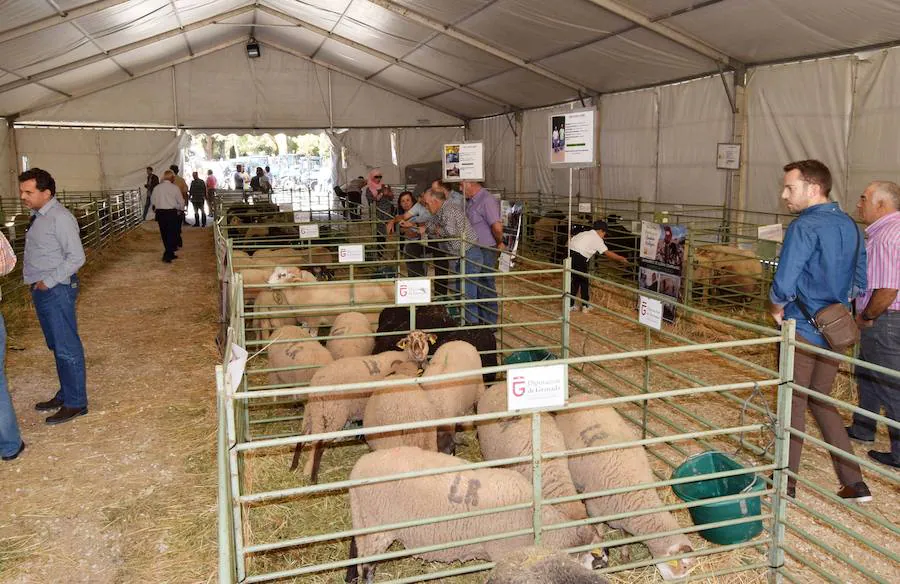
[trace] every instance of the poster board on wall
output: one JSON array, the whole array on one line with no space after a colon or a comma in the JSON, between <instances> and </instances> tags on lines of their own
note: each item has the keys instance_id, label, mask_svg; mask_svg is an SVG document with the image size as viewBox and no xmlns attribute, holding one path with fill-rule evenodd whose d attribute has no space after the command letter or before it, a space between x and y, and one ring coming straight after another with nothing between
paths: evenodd
<instances>
[{"instance_id":1,"label":"poster board on wall","mask_svg":"<svg viewBox=\"0 0 900 584\"><path fill-rule=\"evenodd\" d=\"M593 107L585 109L554 113L549 116L549 158L551 167L590 167L596 165L595 134L596 111Z\"/></svg>"},{"instance_id":2,"label":"poster board on wall","mask_svg":"<svg viewBox=\"0 0 900 584\"><path fill-rule=\"evenodd\" d=\"M483 142L467 142L446 144L442 148L441 160L442 164L442 181L447 182L458 182L466 180L484 181L484 147Z\"/></svg>"}]
</instances>

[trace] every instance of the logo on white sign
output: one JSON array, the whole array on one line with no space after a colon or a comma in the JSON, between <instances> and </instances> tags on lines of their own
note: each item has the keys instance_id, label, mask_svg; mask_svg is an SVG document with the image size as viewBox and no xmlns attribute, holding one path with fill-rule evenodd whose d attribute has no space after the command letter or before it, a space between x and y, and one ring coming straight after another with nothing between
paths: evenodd
<instances>
[{"instance_id":1,"label":"logo on white sign","mask_svg":"<svg viewBox=\"0 0 900 584\"><path fill-rule=\"evenodd\" d=\"M351 263L364 261L364 245L340 245L338 249L339 253L338 254L339 263Z\"/></svg>"},{"instance_id":2,"label":"logo on white sign","mask_svg":"<svg viewBox=\"0 0 900 584\"><path fill-rule=\"evenodd\" d=\"M555 365L509 370L507 376L507 388L508 410L515 410L540 407L561 406L565 404L565 393L567 382L567 370L566 365Z\"/></svg>"},{"instance_id":3,"label":"logo on white sign","mask_svg":"<svg viewBox=\"0 0 900 584\"><path fill-rule=\"evenodd\" d=\"M299 233L299 237L302 239L319 238L319 228L318 224L306 224L304 225L299 225L298 227Z\"/></svg>"},{"instance_id":4,"label":"logo on white sign","mask_svg":"<svg viewBox=\"0 0 900 584\"><path fill-rule=\"evenodd\" d=\"M399 305L422 304L426 304L431 302L431 281L428 279L402 279L396 281L396 299L395 303Z\"/></svg>"},{"instance_id":5,"label":"logo on white sign","mask_svg":"<svg viewBox=\"0 0 900 584\"><path fill-rule=\"evenodd\" d=\"M583 213L590 213L591 211L591 204L592 203L589 202L585 203L579 203L578 206L578 212Z\"/></svg>"},{"instance_id":6,"label":"logo on white sign","mask_svg":"<svg viewBox=\"0 0 900 584\"><path fill-rule=\"evenodd\" d=\"M307 211L294 211L294 223L307 223L311 221L311 212Z\"/></svg>"},{"instance_id":7,"label":"logo on white sign","mask_svg":"<svg viewBox=\"0 0 900 584\"><path fill-rule=\"evenodd\" d=\"M660 331L662 324L662 303L658 300L641 296L640 295L639 314L639 323L649 326Z\"/></svg>"}]
</instances>

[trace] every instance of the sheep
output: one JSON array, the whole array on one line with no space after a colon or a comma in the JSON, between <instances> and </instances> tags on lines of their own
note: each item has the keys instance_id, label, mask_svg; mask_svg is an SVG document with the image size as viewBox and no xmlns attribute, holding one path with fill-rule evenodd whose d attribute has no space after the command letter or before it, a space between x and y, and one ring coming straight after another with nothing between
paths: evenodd
<instances>
[{"instance_id":1,"label":"sheep","mask_svg":"<svg viewBox=\"0 0 900 584\"><path fill-rule=\"evenodd\" d=\"M349 421L362 421L367 401L372 392L371 390L359 390L350 392L322 393L310 394L304 411L303 424L303 435L340 431ZM310 381L310 386L338 385L382 380L396 363L410 361L409 354L405 352L392 351L370 356L343 358L332 362L317 370ZM322 455L322 446L321 441L310 442L311 451L304 468L304 474L310 482L315 484ZM290 469L295 470L299 464L303 444L298 442Z\"/></svg>"},{"instance_id":2,"label":"sheep","mask_svg":"<svg viewBox=\"0 0 900 584\"><path fill-rule=\"evenodd\" d=\"M511 552L499 560L491 572L485 584L608 584L608 580L599 574L594 574L591 569L573 560L568 554L538 546L531 546ZM600 559L604 568L607 560L604 553Z\"/></svg>"},{"instance_id":3,"label":"sheep","mask_svg":"<svg viewBox=\"0 0 900 584\"><path fill-rule=\"evenodd\" d=\"M478 438L484 460L495 460L530 455L532 451L532 432L530 416L512 416L508 418L487 420L476 422ZM573 496L577 494L565 458L557 458L542 461L542 491L544 499ZM541 446L544 453L566 451L565 441L551 414L542 414L541 419ZM478 401L477 414L507 411L507 388L504 382L491 386ZM583 501L573 501L555 506L572 520L587 518L587 513ZM505 467L517 471L529 480L532 475L532 463L521 463Z\"/></svg>"},{"instance_id":4,"label":"sheep","mask_svg":"<svg viewBox=\"0 0 900 584\"><path fill-rule=\"evenodd\" d=\"M484 385L480 375L477 374L471 377L434 382L426 382L421 385L428 392L444 417L462 416L472 411L477 401L484 391ZM466 371L477 371L481 365L478 351L470 344L463 341L453 341L445 344L436 350L424 372L423 377Z\"/></svg>"},{"instance_id":5,"label":"sheep","mask_svg":"<svg viewBox=\"0 0 900 584\"><path fill-rule=\"evenodd\" d=\"M258 293L254 299L253 308L254 313L260 313L278 310L287 310L291 308L285 289L272 288L257 290ZM254 318L254 326L258 331L258 335L261 340L267 340L272 330L281 326L293 325L303 321L301 319L303 315L288 315L283 317L275 316L266 316ZM315 278L311 273L294 268L279 268L270 273L268 280L272 280L279 270L287 270L293 279L300 282L316 282Z\"/></svg>"},{"instance_id":6,"label":"sheep","mask_svg":"<svg viewBox=\"0 0 900 584\"><path fill-rule=\"evenodd\" d=\"M721 294L736 295L743 301L750 301L759 293L763 278L763 268L755 252L728 245L709 245L696 248L694 256L692 278L695 283L701 287L701 301L706 301L710 286Z\"/></svg>"},{"instance_id":7,"label":"sheep","mask_svg":"<svg viewBox=\"0 0 900 584\"><path fill-rule=\"evenodd\" d=\"M464 328L445 331L436 331L437 338L434 344L434 351L450 341L465 341L476 347L481 355L481 367L492 367L498 365L496 339L492 330ZM389 307L382 310L378 320L377 333L394 332L399 334L378 336L373 351L376 353L397 348L397 343L411 327L409 309L405 307ZM445 307L428 305L416 308L416 328L428 332L438 329L458 327L458 323L451 318ZM496 373L484 374L484 380L490 384L496 379Z\"/></svg>"},{"instance_id":8,"label":"sheep","mask_svg":"<svg viewBox=\"0 0 900 584\"><path fill-rule=\"evenodd\" d=\"M332 326L329 336L336 337L348 336L352 338L332 338L326 341L326 347L335 359L360 356L370 355L374 346L374 339L371 335L373 331L368 316L358 312L347 312L337 316ZM355 335L368 335L363 337Z\"/></svg>"},{"instance_id":9,"label":"sheep","mask_svg":"<svg viewBox=\"0 0 900 584\"><path fill-rule=\"evenodd\" d=\"M403 385L379 389L372 393L367 402L363 418L363 426L367 428L432 419L437 419L440 415L424 390L417 384L415 385ZM432 451L438 451L437 428L433 426L422 428L375 434L366 434L366 441L372 450L381 450L401 446L413 446ZM390 374L385 379L412 379L412 375Z\"/></svg>"},{"instance_id":10,"label":"sheep","mask_svg":"<svg viewBox=\"0 0 900 584\"><path fill-rule=\"evenodd\" d=\"M283 326L273 332L272 341L291 339L297 341L292 343L274 343L268 346L268 363L270 368L297 367L307 365L323 366L334 361L331 353L317 341L311 337L305 329L295 326ZM315 372L316 368L307 368L273 372L269 373L269 383L299 385L309 383Z\"/></svg>"},{"instance_id":11,"label":"sheep","mask_svg":"<svg viewBox=\"0 0 900 584\"><path fill-rule=\"evenodd\" d=\"M641 446L579 455L569 455L568 462L573 481L579 492L590 492L641 484L655 482L646 454ZM636 433L614 409L607 406L556 412L556 423L563 435L568 450L638 440ZM584 502L590 516L596 517L663 506L655 489L643 490L589 499ZM656 512L625 519L610 521L609 525L614 528L620 528L633 535L638 536L679 529L678 522L670 512ZM655 560L669 556L694 551L690 541L684 534L649 539L645 542ZM682 577L688 573L695 562L691 558L670 562L663 561L655 565L665 581ZM581 403L596 400L595 396L585 394L571 397L569 403Z\"/></svg>"},{"instance_id":12,"label":"sheep","mask_svg":"<svg viewBox=\"0 0 900 584\"><path fill-rule=\"evenodd\" d=\"M335 253L325 247L318 246L300 249L294 248L262 249L253 254L255 258L266 258L270 265L274 263L295 265L316 264L330 264L335 262ZM328 266L316 265L309 265L307 271L311 272L318 280L333 279L334 274Z\"/></svg>"},{"instance_id":13,"label":"sheep","mask_svg":"<svg viewBox=\"0 0 900 584\"><path fill-rule=\"evenodd\" d=\"M316 286L302 286L285 288L285 295L290 305L307 308L319 307L326 308L324 312L318 313L314 312L304 313L303 317L312 327L330 326L336 316L327 310L328 307L373 304L391 304L394 300L394 282L369 281L351 283L331 284L320 283ZM270 284L289 284L301 281L293 270L279 266L271 273ZM371 324L377 323L377 313L369 314Z\"/></svg>"},{"instance_id":14,"label":"sheep","mask_svg":"<svg viewBox=\"0 0 900 584\"><path fill-rule=\"evenodd\" d=\"M532 501L532 484L514 471L497 468L476 469L351 487L349 493L353 529L362 529L420 519L512 505ZM383 553L396 539L408 549L435 545L511 531L530 529L533 517L532 509L520 509L471 518L451 520L437 524L383 531L356 536L351 543L350 559ZM358 460L350 475L351 481L408 472L465 465L467 461L456 457L411 447L399 447L366 454ZM532 535L514 537L424 553L417 556L429 561L453 562L477 559L496 561L515 549L534 544ZM543 531L541 544L552 549L562 549L599 542L596 530L583 526ZM347 569L346 582L357 582L362 571L362 582L374 581L375 566L370 564L354 564ZM543 507L541 515L543 525L552 525L569 520L555 508ZM578 558L590 566L596 561L589 551Z\"/></svg>"}]
</instances>

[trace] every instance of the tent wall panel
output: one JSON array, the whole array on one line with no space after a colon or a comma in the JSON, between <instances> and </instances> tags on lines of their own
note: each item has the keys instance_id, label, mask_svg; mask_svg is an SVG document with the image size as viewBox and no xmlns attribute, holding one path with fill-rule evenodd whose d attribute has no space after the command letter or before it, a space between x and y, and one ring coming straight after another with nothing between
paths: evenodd
<instances>
[{"instance_id":1,"label":"tent wall panel","mask_svg":"<svg viewBox=\"0 0 900 584\"><path fill-rule=\"evenodd\" d=\"M657 159L659 94L657 88L633 92L603 96L601 111L600 159L602 171L602 191L605 198L616 198L656 200L657 184Z\"/></svg>"},{"instance_id":2,"label":"tent wall panel","mask_svg":"<svg viewBox=\"0 0 900 584\"><path fill-rule=\"evenodd\" d=\"M658 202L724 204L727 171L716 169L717 142L731 142L732 114L730 103L721 79L717 76L660 88ZM729 88L732 82L729 74Z\"/></svg>"},{"instance_id":3,"label":"tent wall panel","mask_svg":"<svg viewBox=\"0 0 900 584\"><path fill-rule=\"evenodd\" d=\"M749 94L748 108L749 168L747 174L747 199L743 208L759 211L784 211L779 199L784 165L790 161L813 158L820 160L831 169L833 177L832 197L844 204L848 201L846 177L852 99L853 57L842 57L777 66L763 67L753 70L747 87Z\"/></svg>"},{"instance_id":4,"label":"tent wall panel","mask_svg":"<svg viewBox=\"0 0 900 584\"><path fill-rule=\"evenodd\" d=\"M888 180L900 183L900 149L897 144L900 133L900 50L895 49L862 56L858 62L854 104L853 124L850 139L848 195L845 202L852 207L868 183L874 180Z\"/></svg>"},{"instance_id":5,"label":"tent wall panel","mask_svg":"<svg viewBox=\"0 0 900 584\"><path fill-rule=\"evenodd\" d=\"M500 189L510 192L515 192L515 137L513 129L515 124L514 120L505 116L496 116L470 122L468 136L471 141L483 141L485 156L485 179L488 186L493 189Z\"/></svg>"},{"instance_id":6,"label":"tent wall panel","mask_svg":"<svg viewBox=\"0 0 900 584\"><path fill-rule=\"evenodd\" d=\"M12 132L9 131L8 122L4 119L0 118L0 173L0 199L5 200L14 200L18 197L15 189L17 168L14 158L15 154L11 152L11 142Z\"/></svg>"}]
</instances>

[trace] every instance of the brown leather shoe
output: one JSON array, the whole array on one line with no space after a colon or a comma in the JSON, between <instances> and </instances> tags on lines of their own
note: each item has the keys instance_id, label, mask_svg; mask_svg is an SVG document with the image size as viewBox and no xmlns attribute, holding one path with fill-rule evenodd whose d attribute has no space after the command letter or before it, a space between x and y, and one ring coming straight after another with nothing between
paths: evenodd
<instances>
[{"instance_id":1,"label":"brown leather shoe","mask_svg":"<svg viewBox=\"0 0 900 584\"><path fill-rule=\"evenodd\" d=\"M63 406L54 414L46 418L45 422L50 425L60 424L68 421L74 418L84 415L88 413L87 407L77 408L72 408Z\"/></svg>"},{"instance_id":2,"label":"brown leather shoe","mask_svg":"<svg viewBox=\"0 0 900 584\"><path fill-rule=\"evenodd\" d=\"M35 409L38 411L49 411L56 410L60 408L64 405L63 400L58 398L55 396L47 401L35 403Z\"/></svg>"},{"instance_id":3,"label":"brown leather shoe","mask_svg":"<svg viewBox=\"0 0 900 584\"><path fill-rule=\"evenodd\" d=\"M864 482L861 481L849 486L842 486L837 495L846 501L850 502L863 503L872 501L873 498L869 489Z\"/></svg>"}]
</instances>

